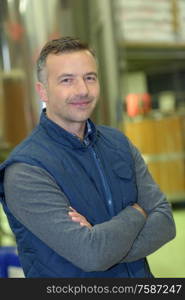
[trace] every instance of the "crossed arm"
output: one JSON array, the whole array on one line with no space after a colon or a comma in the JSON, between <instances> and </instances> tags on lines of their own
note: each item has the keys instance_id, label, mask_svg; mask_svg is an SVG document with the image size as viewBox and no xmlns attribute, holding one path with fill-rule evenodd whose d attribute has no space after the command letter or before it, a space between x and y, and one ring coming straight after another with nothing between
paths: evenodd
<instances>
[{"instance_id":1,"label":"crossed arm","mask_svg":"<svg viewBox=\"0 0 185 300\"><path fill-rule=\"evenodd\" d=\"M69 208L69 213L68 213L72 220L72 221L77 222L82 226L85 226L89 228L90 230L92 227L92 225L88 222L86 218L76 211L74 208L70 207ZM133 207L139 211L141 213L147 218L147 215L145 211L136 203L131 206Z\"/></svg>"},{"instance_id":2,"label":"crossed arm","mask_svg":"<svg viewBox=\"0 0 185 300\"><path fill-rule=\"evenodd\" d=\"M136 147L134 147L129 141L132 154L135 162L135 166L136 180L138 192L138 202L133 205L132 207L139 211L145 218L146 221L142 229L138 234L127 254L122 259L120 262L130 262L147 256L155 251L169 241L174 238L176 234L176 230L170 204L166 200L165 196L160 190L159 186L155 183L142 157ZM73 221L79 222L83 226L91 226L85 218L76 212L73 211L68 213Z\"/></svg>"},{"instance_id":3,"label":"crossed arm","mask_svg":"<svg viewBox=\"0 0 185 300\"><path fill-rule=\"evenodd\" d=\"M153 181L139 153L135 150L133 153L136 164L136 176L138 188L138 203L123 209L119 214L108 221L92 226L85 217L70 208L70 203L51 176L44 170L33 166L20 163L12 165L6 170L4 184L6 202L10 210L19 221L52 249L72 263L85 271L103 271L120 262L125 262L134 261L148 255L175 237L175 227L169 203L165 199L160 190Z\"/></svg>"}]
</instances>

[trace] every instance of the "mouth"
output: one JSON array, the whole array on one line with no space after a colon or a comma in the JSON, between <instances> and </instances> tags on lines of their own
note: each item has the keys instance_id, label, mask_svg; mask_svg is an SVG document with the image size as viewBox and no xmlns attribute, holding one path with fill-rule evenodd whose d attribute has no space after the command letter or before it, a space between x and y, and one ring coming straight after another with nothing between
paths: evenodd
<instances>
[{"instance_id":1,"label":"mouth","mask_svg":"<svg viewBox=\"0 0 185 300\"><path fill-rule=\"evenodd\" d=\"M82 101L78 101L72 102L70 104L76 107L85 107L89 105L92 101L88 101L90 100L86 101L88 100L84 101L86 100Z\"/></svg>"}]
</instances>

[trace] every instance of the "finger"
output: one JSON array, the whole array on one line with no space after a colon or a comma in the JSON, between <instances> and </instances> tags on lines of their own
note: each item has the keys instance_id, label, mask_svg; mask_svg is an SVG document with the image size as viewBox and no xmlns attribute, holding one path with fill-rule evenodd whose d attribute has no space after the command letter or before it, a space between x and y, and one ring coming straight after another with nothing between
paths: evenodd
<instances>
[{"instance_id":1,"label":"finger","mask_svg":"<svg viewBox=\"0 0 185 300\"><path fill-rule=\"evenodd\" d=\"M89 228L90 230L92 228L91 223L90 225L87 221L86 223L80 222L80 224L83 228L84 226Z\"/></svg>"},{"instance_id":2,"label":"finger","mask_svg":"<svg viewBox=\"0 0 185 300\"><path fill-rule=\"evenodd\" d=\"M72 217L72 220L76 222L80 222L79 223L83 221L80 217Z\"/></svg>"},{"instance_id":3,"label":"finger","mask_svg":"<svg viewBox=\"0 0 185 300\"><path fill-rule=\"evenodd\" d=\"M76 211L73 207L69 206L69 209L74 212L76 212Z\"/></svg>"},{"instance_id":4,"label":"finger","mask_svg":"<svg viewBox=\"0 0 185 300\"><path fill-rule=\"evenodd\" d=\"M90 224L86 221L86 219L81 216L73 216L71 217L73 221L77 222L82 223L86 226L88 225L86 224Z\"/></svg>"},{"instance_id":5,"label":"finger","mask_svg":"<svg viewBox=\"0 0 185 300\"><path fill-rule=\"evenodd\" d=\"M80 213L74 212L68 212L68 213L72 218L72 216L77 217L84 217L79 214Z\"/></svg>"},{"instance_id":6,"label":"finger","mask_svg":"<svg viewBox=\"0 0 185 300\"><path fill-rule=\"evenodd\" d=\"M83 226L87 226L85 223L81 222L80 221L80 225Z\"/></svg>"}]
</instances>

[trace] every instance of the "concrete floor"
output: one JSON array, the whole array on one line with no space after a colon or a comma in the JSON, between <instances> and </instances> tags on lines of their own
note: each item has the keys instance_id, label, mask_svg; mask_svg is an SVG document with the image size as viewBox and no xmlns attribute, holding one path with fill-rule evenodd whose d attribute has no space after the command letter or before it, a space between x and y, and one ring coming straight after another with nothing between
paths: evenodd
<instances>
[{"instance_id":1,"label":"concrete floor","mask_svg":"<svg viewBox=\"0 0 185 300\"><path fill-rule=\"evenodd\" d=\"M162 247L157 251L149 256L148 257L148 261L150 265L151 270L155 278L185 278L185 208L180 208L178 209L173 209L173 212L176 225L176 231L177 231L175 239L174 239Z\"/></svg>"}]
</instances>

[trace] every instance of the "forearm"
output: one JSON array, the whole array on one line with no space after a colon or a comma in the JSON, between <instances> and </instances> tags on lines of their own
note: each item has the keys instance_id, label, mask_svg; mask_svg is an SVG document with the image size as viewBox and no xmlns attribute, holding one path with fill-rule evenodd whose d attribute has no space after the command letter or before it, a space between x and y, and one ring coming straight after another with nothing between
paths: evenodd
<instances>
[{"instance_id":1,"label":"forearm","mask_svg":"<svg viewBox=\"0 0 185 300\"><path fill-rule=\"evenodd\" d=\"M143 228L134 242L127 256L124 257L121 262L129 262L134 261L147 256L157 250L166 243L168 242L175 237L175 225L173 220L174 219L163 213L159 210L158 210L148 216L147 220L144 227Z\"/></svg>"},{"instance_id":2,"label":"forearm","mask_svg":"<svg viewBox=\"0 0 185 300\"><path fill-rule=\"evenodd\" d=\"M153 213L149 217L143 228L138 235L131 248L128 255L121 260L121 262L129 262L134 261L149 255L150 254L155 251L159 248L165 243L169 241L174 237L175 233L175 228L173 220L171 217L170 208L168 203L162 204L168 207L165 208L165 215L163 212L164 208L160 207ZM81 215L76 211L74 212L69 212L69 214L75 222L79 222L81 226L87 226L88 228L92 228L92 225ZM136 203L131 206L136 209L147 218L146 212ZM161 227L163 229L161 232Z\"/></svg>"},{"instance_id":3,"label":"forearm","mask_svg":"<svg viewBox=\"0 0 185 300\"><path fill-rule=\"evenodd\" d=\"M138 203L144 210L148 216L145 225L138 235L131 248L127 255L122 261L126 262L133 261L146 256L152 253L158 249L163 245L168 242L175 237L175 225L170 204L167 201L164 195L149 173L147 166L144 161L137 149L131 145L131 149L135 163L136 182L138 191Z\"/></svg>"},{"instance_id":4,"label":"forearm","mask_svg":"<svg viewBox=\"0 0 185 300\"><path fill-rule=\"evenodd\" d=\"M76 247L76 251L73 255L74 262L72 263L76 264L77 258L81 268L87 271L103 271L111 267L120 261L128 252L132 245L139 232L143 226L145 222L145 218L141 214L131 207L127 207L127 208L109 221L93 226L91 230L86 227L81 227L81 234L78 233L73 235L73 239L72 243L70 247ZM79 254L81 257L81 261L79 261ZM79 239L82 244L80 246Z\"/></svg>"}]
</instances>

